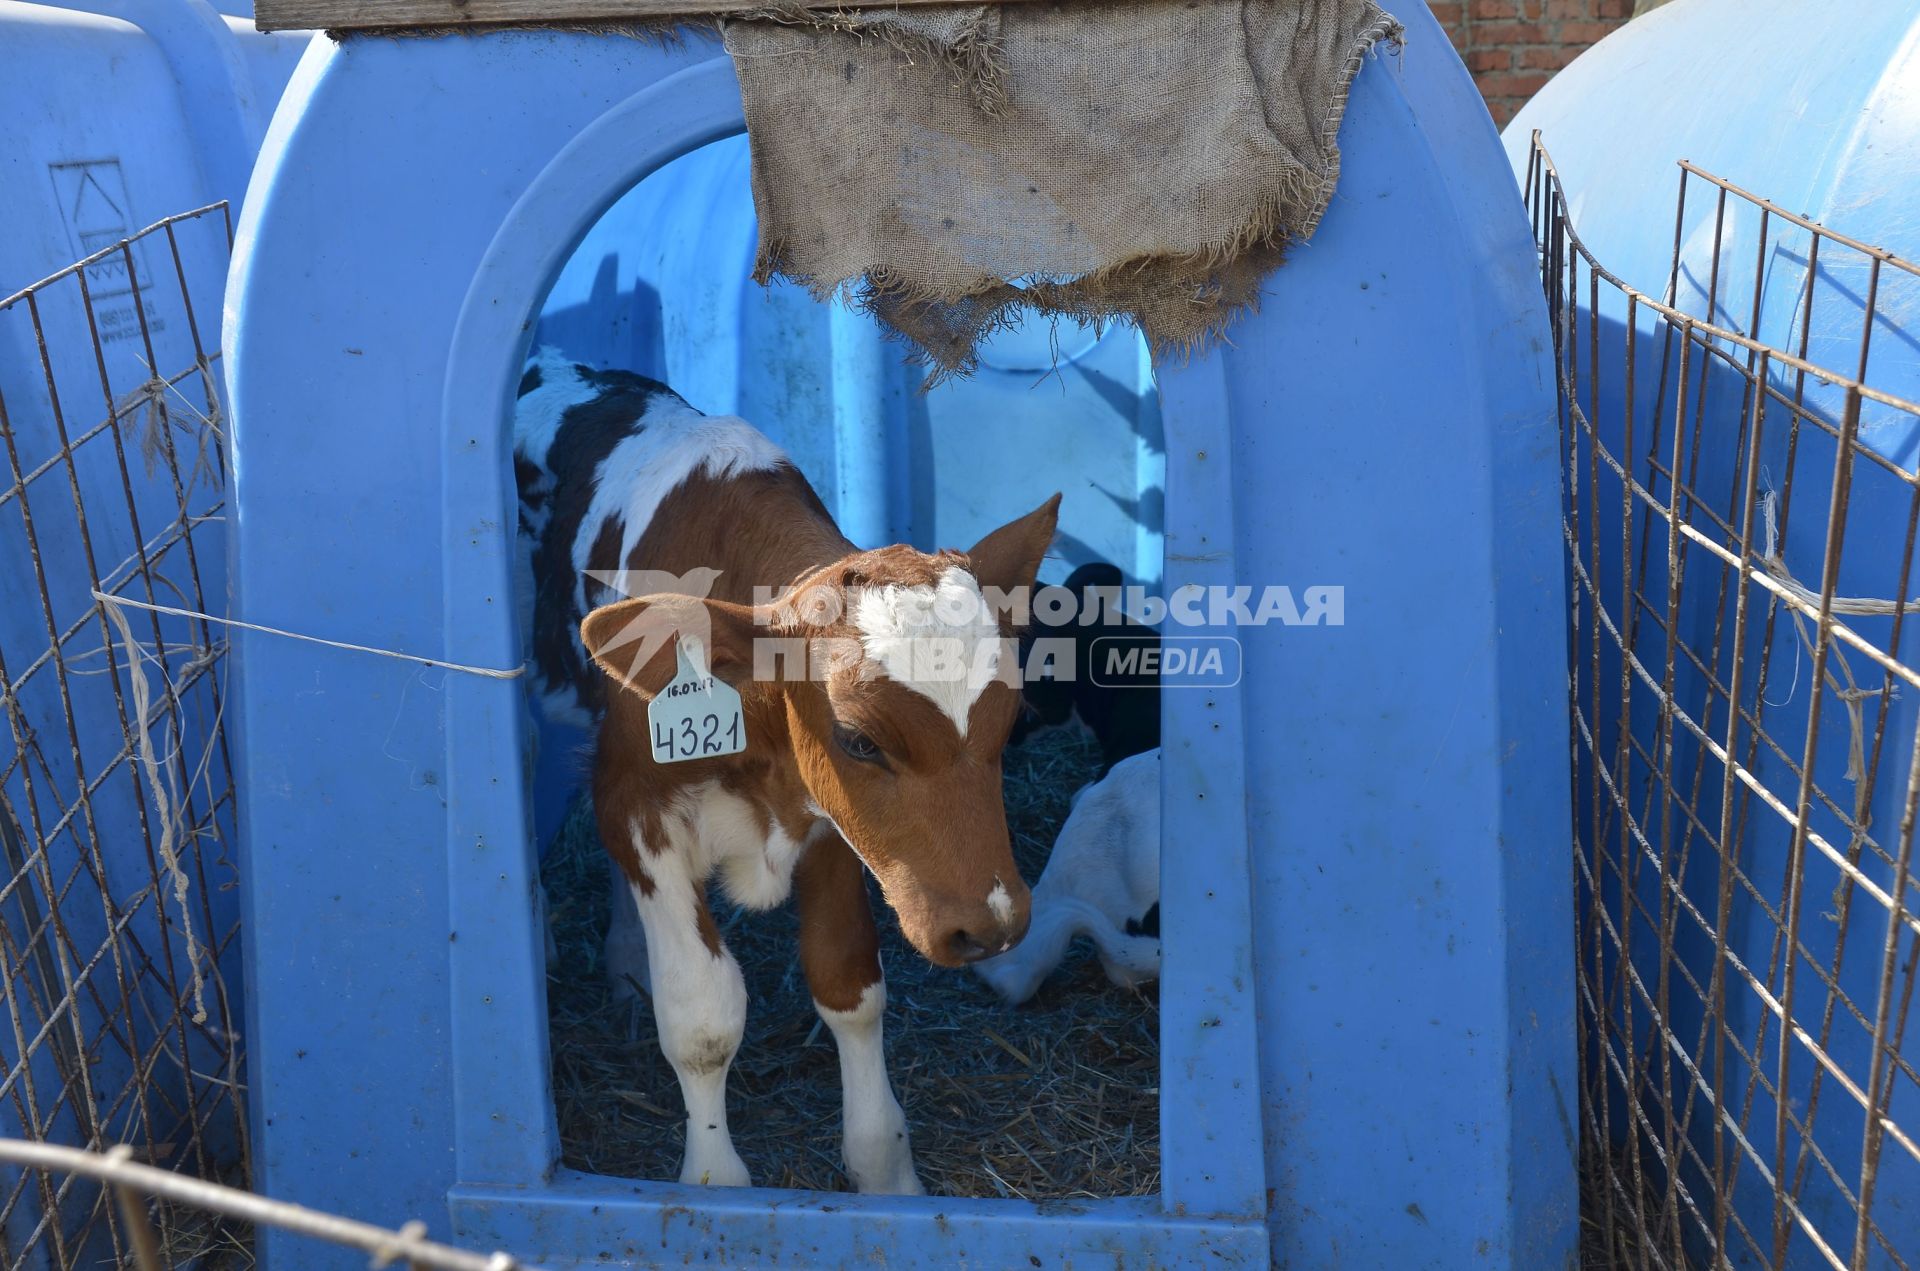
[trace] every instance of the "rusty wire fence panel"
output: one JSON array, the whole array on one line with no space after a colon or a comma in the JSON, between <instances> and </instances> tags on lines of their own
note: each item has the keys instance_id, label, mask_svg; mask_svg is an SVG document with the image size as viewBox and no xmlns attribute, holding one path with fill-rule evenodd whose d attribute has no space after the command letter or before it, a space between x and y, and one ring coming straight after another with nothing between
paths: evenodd
<instances>
[{"instance_id":1,"label":"rusty wire fence panel","mask_svg":"<svg viewBox=\"0 0 1920 1271\"><path fill-rule=\"evenodd\" d=\"M171 1171L244 1184L248 1174L238 1009L238 915L231 852L234 784L224 730L226 643L211 624L103 602L101 596L204 613L225 612L227 478L216 340L232 228L225 204L173 216L0 301L0 768L0 1002L0 1134L92 1149L128 1144L137 1159ZM95 1180L0 1168L0 1252L7 1267L115 1266L131 1255L127 1225ZM161 1207L159 1240L173 1250L242 1244L198 1214Z\"/></svg>"},{"instance_id":2,"label":"rusty wire fence panel","mask_svg":"<svg viewBox=\"0 0 1920 1271\"><path fill-rule=\"evenodd\" d=\"M1920 942L1912 848L1920 755L1920 634L1913 631L1920 405L1875 387L1918 356L1903 315L1920 310L1920 272L1910 263L1820 227L1686 163L1680 166L1672 268L1658 297L1611 275L1579 239L1558 174L1536 136L1526 184L1556 337L1570 599L1583 1185L1589 1266L1908 1267L1920 1262L1920 1058L1903 1050Z\"/></svg>"}]
</instances>

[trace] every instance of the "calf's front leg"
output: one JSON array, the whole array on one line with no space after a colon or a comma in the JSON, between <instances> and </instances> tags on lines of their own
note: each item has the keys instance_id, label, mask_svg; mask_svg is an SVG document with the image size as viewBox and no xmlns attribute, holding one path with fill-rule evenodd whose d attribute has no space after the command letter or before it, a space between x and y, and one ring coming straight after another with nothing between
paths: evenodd
<instances>
[{"instance_id":1,"label":"calf's front leg","mask_svg":"<svg viewBox=\"0 0 1920 1271\"><path fill-rule=\"evenodd\" d=\"M843 1151L849 1175L860 1193L925 1194L914 1166L905 1117L891 1087L886 1068L882 1023L887 991L878 956L878 937L857 856L836 833L814 842L799 861L795 878L801 924L799 953L817 1011L835 1037L843 1088Z\"/></svg>"},{"instance_id":2,"label":"calf's front leg","mask_svg":"<svg viewBox=\"0 0 1920 1271\"><path fill-rule=\"evenodd\" d=\"M708 910L703 884L689 873L685 855L671 847L654 854L645 849L636 827L632 835L636 860L620 860L644 931L652 1001L661 1047L679 1081L688 1114L681 1183L721 1186L749 1186L750 1177L730 1138L726 1108L726 1078L745 1031L746 992L740 967L723 942Z\"/></svg>"}]
</instances>

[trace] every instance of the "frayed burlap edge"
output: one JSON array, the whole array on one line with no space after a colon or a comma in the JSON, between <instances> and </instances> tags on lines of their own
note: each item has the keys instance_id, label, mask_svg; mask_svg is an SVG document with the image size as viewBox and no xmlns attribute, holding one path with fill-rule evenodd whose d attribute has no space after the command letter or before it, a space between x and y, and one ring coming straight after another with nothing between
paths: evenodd
<instances>
[{"instance_id":1,"label":"frayed burlap edge","mask_svg":"<svg viewBox=\"0 0 1920 1271\"><path fill-rule=\"evenodd\" d=\"M1000 57L1001 47L997 6L988 4L980 18L957 41L943 42L897 24L891 9L811 8L801 0L786 4L726 15L720 24L723 30L738 23L765 22L850 35L863 42L876 39L910 61L923 57L946 69L974 109L988 116L998 116L1005 104L1005 69ZM728 45L729 55L741 56L733 46Z\"/></svg>"},{"instance_id":2,"label":"frayed burlap edge","mask_svg":"<svg viewBox=\"0 0 1920 1271\"><path fill-rule=\"evenodd\" d=\"M1288 248L1314 234L1337 185L1341 166L1337 138L1355 77L1382 43L1397 51L1405 34L1402 24L1376 5L1374 18L1361 29L1337 79L1319 128L1326 164L1320 172L1301 166L1282 174L1279 186L1231 237L1186 254L1137 256L1070 279L1040 279L1018 287L1004 278L985 276L958 292L918 286L880 266L845 281L815 278L790 271L784 242L764 243L753 276L762 285L784 276L824 303L840 299L876 319L888 336L909 346L908 361L925 369L924 390L977 371L979 342L1019 324L1027 314L1086 323L1099 332L1120 319L1134 322L1157 363L1184 362L1225 339L1225 330L1241 317L1257 311L1264 278L1283 263Z\"/></svg>"},{"instance_id":3,"label":"frayed burlap edge","mask_svg":"<svg viewBox=\"0 0 1920 1271\"><path fill-rule=\"evenodd\" d=\"M1353 48L1338 77L1321 125L1322 143L1329 162L1323 176L1324 192L1313 215L1300 229L1299 237L1306 238L1312 235L1331 200L1341 170L1341 156L1337 141L1338 132L1348 104L1352 85L1363 65L1383 43L1390 52L1398 53L1404 42L1404 25L1375 4L1375 19L1361 30Z\"/></svg>"}]
</instances>

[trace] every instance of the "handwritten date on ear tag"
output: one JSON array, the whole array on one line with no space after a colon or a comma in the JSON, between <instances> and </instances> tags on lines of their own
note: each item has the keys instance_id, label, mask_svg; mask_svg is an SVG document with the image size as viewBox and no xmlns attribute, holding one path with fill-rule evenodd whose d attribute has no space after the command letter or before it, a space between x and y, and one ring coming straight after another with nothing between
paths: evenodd
<instances>
[{"instance_id":1,"label":"handwritten date on ear tag","mask_svg":"<svg viewBox=\"0 0 1920 1271\"><path fill-rule=\"evenodd\" d=\"M729 755L744 750L746 742L741 696L736 689L711 674L707 668L704 649L698 640L682 636L676 648L677 670L673 680L648 703L652 758L662 764Z\"/></svg>"}]
</instances>

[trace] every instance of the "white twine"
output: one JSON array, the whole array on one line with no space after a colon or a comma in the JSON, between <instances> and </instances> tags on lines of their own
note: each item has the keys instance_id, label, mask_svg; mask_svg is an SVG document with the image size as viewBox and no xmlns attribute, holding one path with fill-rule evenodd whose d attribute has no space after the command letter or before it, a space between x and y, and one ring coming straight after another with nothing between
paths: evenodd
<instances>
[{"instance_id":1,"label":"white twine","mask_svg":"<svg viewBox=\"0 0 1920 1271\"><path fill-rule=\"evenodd\" d=\"M1814 609L1818 609L1821 602L1820 593L1806 587L1793 576L1777 553L1776 494L1770 490L1762 494L1762 507L1766 547L1761 562L1784 590ZM1831 600L1830 613L1854 616L1892 616L1905 612L1920 611L1920 597L1905 601L1892 601L1880 599L1836 596Z\"/></svg>"},{"instance_id":2,"label":"white twine","mask_svg":"<svg viewBox=\"0 0 1920 1271\"><path fill-rule=\"evenodd\" d=\"M1830 661L1848 681L1842 686L1832 672L1826 672L1826 685L1847 711L1847 779L1855 788L1855 838L1867 829L1861 819L1867 812L1860 805L1860 781L1866 778L1866 717L1862 708L1868 697L1879 697L1884 689L1862 689L1853 676L1853 668L1838 645L1829 645ZM1820 605L1820 594L1796 580L1780 557L1780 528L1776 511L1777 496L1771 489L1761 495L1761 516L1766 534L1766 553L1760 560L1780 587L1816 610ZM1880 618L1920 606L1920 601L1884 601L1870 597L1835 596L1828 604L1828 612ZM1788 616L1793 619L1793 630L1809 653L1814 653L1814 642L1807 632L1807 616L1789 605ZM1795 679L1799 674L1799 653L1795 652Z\"/></svg>"},{"instance_id":3,"label":"white twine","mask_svg":"<svg viewBox=\"0 0 1920 1271\"><path fill-rule=\"evenodd\" d=\"M224 444L223 420L216 378L208 355L196 357L194 368L200 375L206 400L204 409L182 393L178 385L137 354L136 359L149 371L149 379L112 405L115 424L145 407L145 419L137 437L147 476L151 479L166 439L166 428L175 427L194 436L194 465L185 477L183 494L196 488L203 476L214 478L213 466L208 450L210 440ZM166 399L169 394L177 400L198 427L176 422ZM170 449L169 458L177 484L180 473L176 455Z\"/></svg>"},{"instance_id":4,"label":"white twine","mask_svg":"<svg viewBox=\"0 0 1920 1271\"><path fill-rule=\"evenodd\" d=\"M123 610L111 605L103 605L103 613L113 622L125 647L136 723L136 744L162 829L157 850L170 879L181 922L191 977L194 1023L203 1025L207 1020L201 950L194 931L188 901L188 878L180 863L176 845L176 826L168 786L160 777L160 766L152 743L150 714L151 690L142 663L147 655L135 639Z\"/></svg>"},{"instance_id":5,"label":"white twine","mask_svg":"<svg viewBox=\"0 0 1920 1271\"><path fill-rule=\"evenodd\" d=\"M1847 712L1849 743L1847 766L1842 778L1854 786L1854 804L1848 853L1850 859L1869 832L1871 813L1865 798L1866 759L1864 733L1864 703L1886 689L1860 687L1843 650L1836 644L1830 646L1830 665L1836 664L1846 682L1844 686L1828 671L1825 676L1829 690L1835 694ZM1822 596L1795 580L1779 553L1776 493L1770 490L1762 494L1765 548L1761 562L1781 588L1817 610ZM1879 599L1835 596L1829 599L1829 613L1857 616L1893 616L1920 607L1920 599L1902 602ZM1812 655L1817 648L1807 629L1806 617L1798 608L1787 607L1801 645ZM1845 882L1835 892L1836 908Z\"/></svg>"},{"instance_id":6,"label":"white twine","mask_svg":"<svg viewBox=\"0 0 1920 1271\"><path fill-rule=\"evenodd\" d=\"M214 615L194 610L143 602L131 598L109 594L96 589L91 592L94 599L108 606L123 606L277 636L344 650L366 653L494 679L514 679L525 674L525 666L504 669L473 666L403 652L330 639Z\"/></svg>"},{"instance_id":7,"label":"white twine","mask_svg":"<svg viewBox=\"0 0 1920 1271\"><path fill-rule=\"evenodd\" d=\"M193 1021L202 1025L208 1020L204 997L203 953L194 929L188 904L189 879L179 859L178 829L169 783L161 777L162 764L151 739L151 688L143 664L152 656L136 639L124 611L131 608L243 629L346 650L367 653L495 679L519 678L526 668L500 669L474 666L324 638L210 614L185 608L145 602L95 589L90 593L117 631L125 649L136 725L136 755L147 780L162 830L156 850L167 873L179 912L192 980ZM211 653L200 655L199 661L210 660Z\"/></svg>"}]
</instances>

